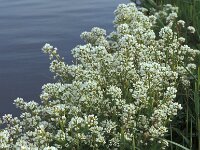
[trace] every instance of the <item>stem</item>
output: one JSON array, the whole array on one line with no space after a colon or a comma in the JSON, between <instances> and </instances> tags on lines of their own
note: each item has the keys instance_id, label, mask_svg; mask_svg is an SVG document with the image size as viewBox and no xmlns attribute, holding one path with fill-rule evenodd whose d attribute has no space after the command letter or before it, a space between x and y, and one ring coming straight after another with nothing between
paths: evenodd
<instances>
[{"instance_id":1,"label":"stem","mask_svg":"<svg viewBox=\"0 0 200 150\"><path fill-rule=\"evenodd\" d=\"M132 150L136 150L136 149L135 146L136 148L135 143L135 139L133 135L132 144Z\"/></svg>"},{"instance_id":2,"label":"stem","mask_svg":"<svg viewBox=\"0 0 200 150\"><path fill-rule=\"evenodd\" d=\"M198 149L200 150L200 124L199 109L199 105L200 107L199 102L199 87L200 83L199 85L200 81L200 67L198 67L198 80L195 85L195 102L196 112L197 126L196 124L197 129L198 141Z\"/></svg>"},{"instance_id":3,"label":"stem","mask_svg":"<svg viewBox=\"0 0 200 150\"><path fill-rule=\"evenodd\" d=\"M193 138L192 134L193 136L192 125L192 118L191 116L191 120L190 131L190 149L192 150L192 145L193 141L192 136Z\"/></svg>"},{"instance_id":4,"label":"stem","mask_svg":"<svg viewBox=\"0 0 200 150\"><path fill-rule=\"evenodd\" d=\"M170 122L170 140L173 141L173 139L172 136L173 138L172 131L172 127ZM170 144L171 150L173 150L173 146L171 142Z\"/></svg>"},{"instance_id":5,"label":"stem","mask_svg":"<svg viewBox=\"0 0 200 150\"><path fill-rule=\"evenodd\" d=\"M188 88L186 91L186 137L188 137L189 129L189 108L188 97L189 97L188 94L189 96L188 92Z\"/></svg>"},{"instance_id":6,"label":"stem","mask_svg":"<svg viewBox=\"0 0 200 150\"><path fill-rule=\"evenodd\" d=\"M120 150L124 150L125 148L124 144L125 146L124 134L124 130L122 126L121 130L121 134L120 145Z\"/></svg>"},{"instance_id":7,"label":"stem","mask_svg":"<svg viewBox=\"0 0 200 150\"><path fill-rule=\"evenodd\" d=\"M200 118L198 116L198 149L200 150Z\"/></svg>"}]
</instances>

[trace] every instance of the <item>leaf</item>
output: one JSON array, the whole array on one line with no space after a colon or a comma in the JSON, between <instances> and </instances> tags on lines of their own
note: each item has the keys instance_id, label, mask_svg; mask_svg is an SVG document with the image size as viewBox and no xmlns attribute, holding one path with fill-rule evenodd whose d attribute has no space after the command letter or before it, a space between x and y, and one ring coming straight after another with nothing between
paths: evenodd
<instances>
[{"instance_id":1,"label":"leaf","mask_svg":"<svg viewBox=\"0 0 200 150\"><path fill-rule=\"evenodd\" d=\"M180 130L176 128L172 128L176 133L177 131L177 134L181 135L187 144L189 145L189 139L183 135L183 134Z\"/></svg>"},{"instance_id":2,"label":"leaf","mask_svg":"<svg viewBox=\"0 0 200 150\"><path fill-rule=\"evenodd\" d=\"M168 142L175 145L176 146L177 146L183 149L184 150L191 150L175 142L168 140L160 138L157 139L168 141L166 142Z\"/></svg>"}]
</instances>

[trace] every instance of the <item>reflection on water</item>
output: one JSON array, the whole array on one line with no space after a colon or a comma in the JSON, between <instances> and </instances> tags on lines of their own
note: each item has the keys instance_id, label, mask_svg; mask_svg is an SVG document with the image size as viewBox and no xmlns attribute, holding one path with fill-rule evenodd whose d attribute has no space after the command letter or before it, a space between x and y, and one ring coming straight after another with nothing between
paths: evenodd
<instances>
[{"instance_id":1,"label":"reflection on water","mask_svg":"<svg viewBox=\"0 0 200 150\"><path fill-rule=\"evenodd\" d=\"M71 64L71 54L70 50L78 44L82 43L79 36L82 31L89 30L94 26L98 26L107 29L108 32L112 30L113 11L119 3L127 3L129 0L60 0L58 1L52 0L0 0L0 79L0 116L6 113L13 113L16 115L18 112L13 104L13 100L17 97L23 97L26 101L33 100L39 101L39 95L41 91L41 86L48 82L53 82L52 75L48 70L49 64L48 57L41 53L41 47L47 42L51 43L59 48L62 55L65 56L67 62Z\"/></svg>"}]
</instances>

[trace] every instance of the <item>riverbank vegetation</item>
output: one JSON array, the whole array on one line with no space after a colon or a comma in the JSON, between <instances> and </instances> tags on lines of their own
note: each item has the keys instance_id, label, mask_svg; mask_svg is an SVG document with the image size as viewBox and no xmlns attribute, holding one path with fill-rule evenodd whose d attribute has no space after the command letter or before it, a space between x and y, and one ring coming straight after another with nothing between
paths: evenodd
<instances>
[{"instance_id":1,"label":"riverbank vegetation","mask_svg":"<svg viewBox=\"0 0 200 150\"><path fill-rule=\"evenodd\" d=\"M79 45L71 51L75 59L74 64L70 65L66 64L64 59L58 54L57 49L49 44L45 44L42 50L49 55L51 60L50 71L54 73L57 79L56 83L47 83L42 88L43 90L40 96L42 104L39 104L33 101L29 102L25 102L22 98L17 98L14 103L22 112L18 118L8 114L2 117L1 122L6 127L0 131L0 149L19 149L30 150L35 149L54 150L59 149L80 150L91 149L95 150L100 149L141 150L148 149L152 150L169 149L196 149L200 140L199 97L200 79L200 71L196 63L199 57L200 52L189 42L188 37L196 36L196 29L191 25L178 18L178 8L168 4L160 6L159 10L148 7L143 8L139 8L133 3L128 4L120 4L115 11L114 28L115 30L108 35L104 29L93 27L90 32L83 32L80 37L85 41L86 45Z\"/></svg>"},{"instance_id":2,"label":"riverbank vegetation","mask_svg":"<svg viewBox=\"0 0 200 150\"><path fill-rule=\"evenodd\" d=\"M179 143L188 147L191 149L200 149L200 138L199 111L199 76L200 72L199 71L199 67L191 74L190 80L191 82L190 88L185 92L181 92L177 95L181 96L182 102L185 102L181 105L185 107L184 108L180 114L180 118L174 122L181 122L181 123L177 125L176 123L173 124L171 134L173 133L173 140L179 142ZM200 35L199 37L200 31L200 1L196 0L178 0L174 1L162 0L142 0L139 6L141 6L149 10L152 10L157 12L163 9L163 6L164 8L166 4L171 4L174 6L178 7L178 15L177 19L180 20L185 20L185 24L194 26L196 30L195 34L188 34L188 32L182 33L182 34L185 38L186 43L192 47L195 48L199 49L200 47ZM200 58L198 57L195 61L196 66L197 65L198 67L200 63ZM161 19L160 22L159 26L162 26L164 22ZM148 11L149 13L153 11Z\"/></svg>"}]
</instances>

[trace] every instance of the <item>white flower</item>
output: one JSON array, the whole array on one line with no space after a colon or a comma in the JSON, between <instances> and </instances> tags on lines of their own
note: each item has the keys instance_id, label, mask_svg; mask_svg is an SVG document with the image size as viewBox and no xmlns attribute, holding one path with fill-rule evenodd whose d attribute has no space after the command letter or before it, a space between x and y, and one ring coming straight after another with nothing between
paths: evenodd
<instances>
[{"instance_id":1,"label":"white flower","mask_svg":"<svg viewBox=\"0 0 200 150\"><path fill-rule=\"evenodd\" d=\"M177 21L177 24L183 26L181 27L185 27L185 21L181 20Z\"/></svg>"},{"instance_id":2,"label":"white flower","mask_svg":"<svg viewBox=\"0 0 200 150\"><path fill-rule=\"evenodd\" d=\"M177 8L170 5L165 5L163 9L149 16L138 10L134 3L119 5L115 13L115 19L114 21L115 31L106 36L106 30L96 27L92 28L91 32L83 32L80 37L87 43L84 45L79 45L72 50L72 54L76 60L73 65L67 65L57 52L57 48L47 44L42 48L43 52L49 54L51 60L53 59L50 65L50 71L54 73L57 79L55 83L47 83L42 88L42 92L40 96L42 103L37 103L33 101L27 102L21 98L17 98L14 102L17 107L23 111L19 118L13 117L10 114L3 116L1 123L7 126L0 133L0 148L36 150L41 149L47 150L66 149L73 149L79 146L86 147L90 149L119 149L122 137L126 145L130 145L130 150L134 138L136 144L143 146L148 146L154 143L161 144L161 148L165 148L169 144L165 141L157 139L164 137L168 130L167 125L182 107L179 103L175 102L178 85L183 84L188 89L190 82L188 79L189 73L197 67L193 62L195 58L200 52L191 48L187 45L184 45L185 37L178 37L178 33L173 31L172 25L176 23L177 14ZM154 32L154 26L158 19L166 19L167 25L160 29L159 36ZM177 24L184 26L184 22L180 20ZM194 32L193 27L188 27L191 32Z\"/></svg>"},{"instance_id":3,"label":"white flower","mask_svg":"<svg viewBox=\"0 0 200 150\"><path fill-rule=\"evenodd\" d=\"M187 29L188 29L190 33L194 34L195 32L195 28L191 26L188 26Z\"/></svg>"},{"instance_id":4,"label":"white flower","mask_svg":"<svg viewBox=\"0 0 200 150\"><path fill-rule=\"evenodd\" d=\"M46 147L42 150L59 150L57 148L52 146L47 146L49 147Z\"/></svg>"}]
</instances>

